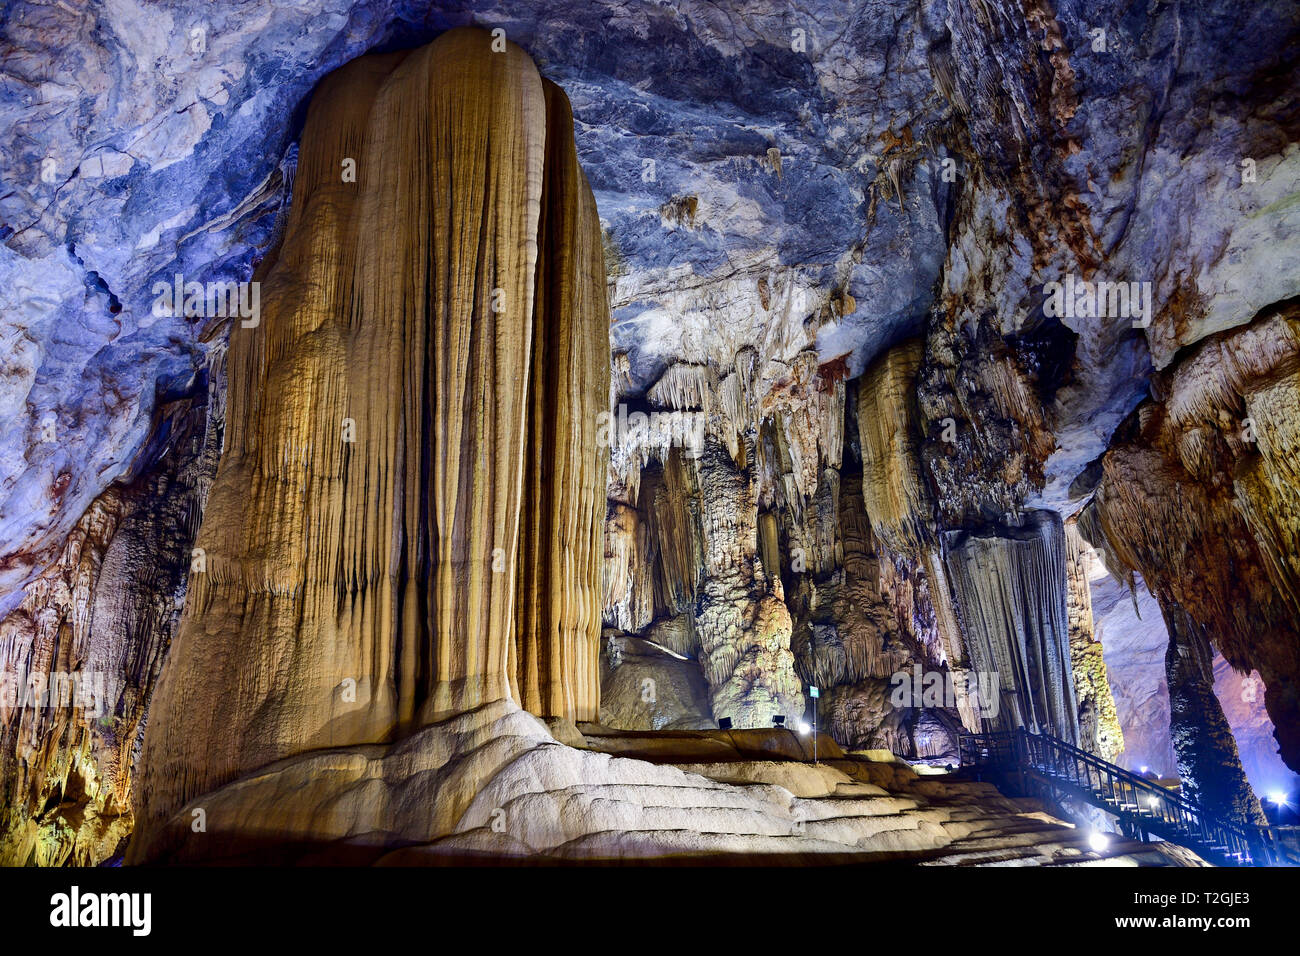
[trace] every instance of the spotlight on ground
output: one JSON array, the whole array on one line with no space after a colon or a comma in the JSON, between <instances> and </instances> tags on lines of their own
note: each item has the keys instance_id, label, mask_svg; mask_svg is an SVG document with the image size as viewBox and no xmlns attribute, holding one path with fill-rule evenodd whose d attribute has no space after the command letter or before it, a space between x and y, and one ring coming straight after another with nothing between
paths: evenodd
<instances>
[{"instance_id":1,"label":"spotlight on ground","mask_svg":"<svg viewBox=\"0 0 1300 956\"><path fill-rule=\"evenodd\" d=\"M810 725L803 721L800 721L797 727L799 733L805 735L809 733L811 729Z\"/></svg>"},{"instance_id":2,"label":"spotlight on ground","mask_svg":"<svg viewBox=\"0 0 1300 956\"><path fill-rule=\"evenodd\" d=\"M785 728L785 716L778 714L773 716L773 726L776 728Z\"/></svg>"},{"instance_id":3,"label":"spotlight on ground","mask_svg":"<svg viewBox=\"0 0 1300 956\"><path fill-rule=\"evenodd\" d=\"M1095 831L1089 835L1089 844L1091 849L1096 852L1103 852L1110 846L1110 839L1106 834Z\"/></svg>"}]
</instances>

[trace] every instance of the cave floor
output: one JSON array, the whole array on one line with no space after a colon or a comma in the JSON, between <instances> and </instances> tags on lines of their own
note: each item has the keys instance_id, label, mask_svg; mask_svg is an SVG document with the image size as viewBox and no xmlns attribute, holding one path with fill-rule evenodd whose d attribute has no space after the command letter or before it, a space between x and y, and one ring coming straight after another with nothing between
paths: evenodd
<instances>
[{"instance_id":1,"label":"cave floor","mask_svg":"<svg viewBox=\"0 0 1300 956\"><path fill-rule=\"evenodd\" d=\"M331 865L708 865L1198 866L1202 861L1176 846L1112 841L1098 851L1090 845L1090 832L1054 818L1036 801L1008 798L990 784L964 778L960 773L925 772L880 751L846 753L823 734L814 763L811 738L778 729L636 732L536 718L508 702L498 702L429 726L398 742L317 750L280 761L204 795L140 841L130 862ZM189 824L199 806L205 810L208 831L196 835Z\"/></svg>"}]
</instances>

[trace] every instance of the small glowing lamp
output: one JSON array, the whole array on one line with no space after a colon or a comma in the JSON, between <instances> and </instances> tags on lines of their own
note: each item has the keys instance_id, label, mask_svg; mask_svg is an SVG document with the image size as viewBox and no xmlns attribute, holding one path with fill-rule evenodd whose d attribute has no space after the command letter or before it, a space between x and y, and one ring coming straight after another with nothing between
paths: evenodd
<instances>
[{"instance_id":1,"label":"small glowing lamp","mask_svg":"<svg viewBox=\"0 0 1300 956\"><path fill-rule=\"evenodd\" d=\"M1109 847L1110 843L1109 837L1103 833L1094 830L1089 836L1089 844L1092 850L1096 852L1103 852Z\"/></svg>"},{"instance_id":2,"label":"small glowing lamp","mask_svg":"<svg viewBox=\"0 0 1300 956\"><path fill-rule=\"evenodd\" d=\"M800 734L807 735L810 731L810 725L801 720L797 726L798 731Z\"/></svg>"}]
</instances>

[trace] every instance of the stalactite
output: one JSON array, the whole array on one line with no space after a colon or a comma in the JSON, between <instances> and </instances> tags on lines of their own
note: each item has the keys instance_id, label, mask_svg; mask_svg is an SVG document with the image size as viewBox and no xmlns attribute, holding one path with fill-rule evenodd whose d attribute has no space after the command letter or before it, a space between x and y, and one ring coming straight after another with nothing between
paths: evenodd
<instances>
[{"instance_id":1,"label":"stalactite","mask_svg":"<svg viewBox=\"0 0 1300 956\"><path fill-rule=\"evenodd\" d=\"M796 523L802 520L802 512L807 502L818 493L820 482L826 471L838 469L842 460L845 388L843 381L834 376L823 376L814 351L804 351L796 357L787 376L775 383L762 400L762 416L769 425L770 444L758 446L758 468L775 482L780 501L789 508Z\"/></svg>"},{"instance_id":2,"label":"stalactite","mask_svg":"<svg viewBox=\"0 0 1300 956\"><path fill-rule=\"evenodd\" d=\"M702 410L708 415L717 386L716 370L707 365L679 362L668 367L656 382L647 391L647 397L654 406L674 410Z\"/></svg>"},{"instance_id":3,"label":"stalactite","mask_svg":"<svg viewBox=\"0 0 1300 956\"><path fill-rule=\"evenodd\" d=\"M604 532L604 558L602 576L603 609L602 618L605 626L627 632L636 633L649 624L654 614L654 567L651 558L645 521L637 508L611 500L608 504Z\"/></svg>"},{"instance_id":4,"label":"stalactite","mask_svg":"<svg viewBox=\"0 0 1300 956\"><path fill-rule=\"evenodd\" d=\"M1153 399L1142 404L1118 432L1103 460L1103 473L1084 526L1095 547L1105 547L1111 571L1128 576L1139 572L1168 617L1175 606L1238 671L1258 670L1266 688L1265 701L1286 764L1300 769L1300 660L1294 650L1300 642L1300 620L1295 597L1300 588L1300 501L1295 463L1300 442L1300 307L1293 303L1258 317L1249 326L1210 337L1152 383Z\"/></svg>"},{"instance_id":5,"label":"stalactite","mask_svg":"<svg viewBox=\"0 0 1300 956\"><path fill-rule=\"evenodd\" d=\"M842 565L829 575L810 575L802 583L801 593L791 595L790 606L801 626L795 644L799 672L806 682L822 688L855 684L870 678L883 679L925 657L911 624L911 600L906 611L898 606L899 595L889 594L884 581L893 568L887 556L880 554L862 504L862 477L850 471L841 478L837 536L841 541Z\"/></svg>"},{"instance_id":6,"label":"stalactite","mask_svg":"<svg viewBox=\"0 0 1300 956\"><path fill-rule=\"evenodd\" d=\"M24 603L0 623L3 700L0 707L0 766L4 772L0 806L3 810L0 862L7 866L97 863L112 852L130 828L112 778L121 752L102 759L103 750L115 750L96 726L95 711L104 712L107 701L87 696L96 692L96 673L86 665L90 654L90 609L104 554L124 513L119 489L112 488L93 503L74 529L56 563L28 586ZM72 790L86 797L75 813L82 816L82 827L72 827L59 811L64 801L75 802ZM47 693L63 706L45 706Z\"/></svg>"},{"instance_id":7,"label":"stalactite","mask_svg":"<svg viewBox=\"0 0 1300 956\"><path fill-rule=\"evenodd\" d=\"M608 505L605 539L604 598L604 625L629 633L640 633L655 620L694 610L704 558L699 519L697 478L694 467L676 450L672 450L663 466L651 465L637 481L638 499L635 507L611 500Z\"/></svg>"},{"instance_id":8,"label":"stalactite","mask_svg":"<svg viewBox=\"0 0 1300 956\"><path fill-rule=\"evenodd\" d=\"M863 458L863 495L874 534L895 552L918 557L934 544L933 499L922 475L915 395L915 379L924 357L924 343L914 339L888 351L867 369L858 387L857 423Z\"/></svg>"},{"instance_id":9,"label":"stalactite","mask_svg":"<svg viewBox=\"0 0 1300 956\"><path fill-rule=\"evenodd\" d=\"M647 539L650 553L654 559L653 588L653 609L656 617L673 617L684 612L694 610L704 563L704 546L700 530L698 477L693 459L687 460L679 450L669 455L661 476L644 505L647 522Z\"/></svg>"},{"instance_id":10,"label":"stalactite","mask_svg":"<svg viewBox=\"0 0 1300 956\"><path fill-rule=\"evenodd\" d=\"M917 377L917 393L923 436L920 457L933 482L939 515L947 528L970 526L1018 512L1044 484L1044 464L1057 445L1051 418L1051 404L1039 392L1041 375L1033 368L1039 361L1036 342L1028 339L1013 346L991 325L981 322L971 331L951 328L951 318L931 322L927 336L925 361Z\"/></svg>"},{"instance_id":11,"label":"stalactite","mask_svg":"<svg viewBox=\"0 0 1300 956\"><path fill-rule=\"evenodd\" d=\"M454 713L511 697L512 665L524 666L522 689L543 707L590 713L597 704L588 642L595 613L595 533L583 523L598 516L598 461L586 418L607 391L589 356L542 354L536 366L557 368L562 378L541 383L531 376L537 349L609 350L594 332L606 316L598 282L599 229L587 189L571 160L571 128L526 55L515 46L493 53L487 32L455 29L415 52L363 57L322 81L308 112L286 241L264 281L260 326L231 331L229 437L198 541L208 554L207 573L193 575L190 600L152 706L137 819L146 832L131 853L148 859L149 830L190 798L276 759L315 748L381 741ZM521 565L573 593L538 595L527 632L515 632ZM520 531L524 475L534 468L564 514L531 501ZM574 668L573 696L559 696L556 667ZM355 158L356 182L338 175L343 158ZM531 429L529 413L541 409L550 419ZM567 540L539 542L547 527ZM584 442L593 460L577 462Z\"/></svg>"},{"instance_id":12,"label":"stalactite","mask_svg":"<svg viewBox=\"0 0 1300 956\"><path fill-rule=\"evenodd\" d=\"M1065 544L1063 525L1055 512L1027 512L1024 525L953 534L946 558L970 648L972 664L977 671L996 674L1003 694L995 724L1006 729L1022 726L1076 743L1079 735L1077 709L1071 668L1066 593Z\"/></svg>"}]
</instances>

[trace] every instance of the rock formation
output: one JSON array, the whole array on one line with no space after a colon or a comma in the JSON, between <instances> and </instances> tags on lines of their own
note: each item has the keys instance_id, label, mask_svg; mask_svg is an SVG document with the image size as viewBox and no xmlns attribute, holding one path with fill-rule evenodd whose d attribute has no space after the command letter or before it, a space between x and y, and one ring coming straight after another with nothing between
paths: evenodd
<instances>
[{"instance_id":1,"label":"rock formation","mask_svg":"<svg viewBox=\"0 0 1300 956\"><path fill-rule=\"evenodd\" d=\"M1105 662L1102 642L1096 638L1091 585L1094 553L1081 538L1076 521L1065 524L1066 550L1067 604L1070 656L1079 721L1080 746L1114 763L1126 747Z\"/></svg>"},{"instance_id":2,"label":"rock formation","mask_svg":"<svg viewBox=\"0 0 1300 956\"><path fill-rule=\"evenodd\" d=\"M949 544L947 563L969 641L973 669L998 675L1001 693L996 725L1003 730L1024 727L1036 733L1049 733L1075 745L1079 740L1079 720L1073 673L1066 602L1065 535L1058 516L1050 512L1028 512L1023 525L957 534Z\"/></svg>"},{"instance_id":3,"label":"rock formation","mask_svg":"<svg viewBox=\"0 0 1300 956\"><path fill-rule=\"evenodd\" d=\"M1087 833L998 795L988 783L935 783L895 764L848 760L834 753L819 767L794 759L786 746L784 758L758 762L719 739L658 735L656 763L558 744L536 718L503 700L424 728L397 745L327 749L280 762L204 796L208 833L195 838L185 811L153 843L157 860L171 862L421 865L442 862L681 862L709 855L747 863L868 863L886 860L961 865L1199 865L1195 857L1168 844L1138 845L1118 841L1101 854L1087 847ZM792 736L782 731L768 745Z\"/></svg>"},{"instance_id":4,"label":"rock formation","mask_svg":"<svg viewBox=\"0 0 1300 956\"><path fill-rule=\"evenodd\" d=\"M1140 573L1175 629L1205 637L1237 669L1258 671L1267 689L1265 699L1285 761L1294 768L1300 760L1292 734L1297 697L1295 588L1297 571L1283 543L1297 514L1288 441L1294 427L1284 410L1292 406L1298 385L1296 320L1289 309L1262 316L1239 331L1213 336L1157 379L1154 399L1139 407L1103 459L1103 475L1091 506L1092 535L1110 552L1113 571ZM1268 439L1259 439L1258 421L1267 421ZM1213 681L1203 659L1199 680Z\"/></svg>"},{"instance_id":5,"label":"rock formation","mask_svg":"<svg viewBox=\"0 0 1300 956\"><path fill-rule=\"evenodd\" d=\"M153 438L129 475L98 497L69 539L59 560L29 589L25 602L0 623L0 660L4 661L5 696L0 705L0 767L5 785L0 800L4 815L0 862L5 865L95 865L119 855L133 828L133 789L139 749L155 685L185 598L189 572L202 568L206 556L191 549L221 447L224 413L221 403L224 353L217 349L211 370L184 384L159 410Z\"/></svg>"},{"instance_id":6,"label":"rock formation","mask_svg":"<svg viewBox=\"0 0 1300 956\"><path fill-rule=\"evenodd\" d=\"M987 791L910 778L878 750L915 762L952 763L959 732L1026 725L1171 776L1227 814L1259 820L1245 775L1278 759L1300 769L1300 246L1297 20L1284 2L1050 6L1009 0L767 3L546 2L306 0L292 5L14 2L0 25L6 186L0 199L0 674L5 686L104 679L101 708L0 698L0 852L5 862L102 863L135 831L132 860L291 859L414 862L485 855L592 860L708 853L1001 862L1025 827L1050 863L1091 859L1048 824L1032 828ZM158 303L158 285L251 286L261 311ZM843 764L805 768L804 739L768 725L814 716ZM990 676L1000 685L995 712L968 690ZM911 674L945 693L909 699Z\"/></svg>"},{"instance_id":7,"label":"rock formation","mask_svg":"<svg viewBox=\"0 0 1300 956\"><path fill-rule=\"evenodd\" d=\"M497 54L487 33L456 30L416 52L362 58L324 81L309 109L285 240L265 272L265 311L259 328L232 332L227 441L197 543L207 555L206 571L193 576L186 612L155 696L142 759L136 858L147 859L151 829L189 800L262 765L315 748L385 741L434 720L517 695L541 712L570 718L595 716L598 702L599 487L604 476L595 449L596 410L604 405L607 319L594 208L574 158L562 93L545 88L529 58L514 46ZM356 159L356 183L338 174L343 158Z\"/></svg>"}]
</instances>

